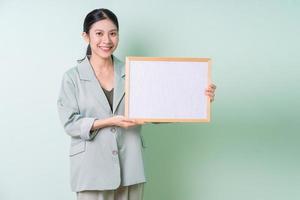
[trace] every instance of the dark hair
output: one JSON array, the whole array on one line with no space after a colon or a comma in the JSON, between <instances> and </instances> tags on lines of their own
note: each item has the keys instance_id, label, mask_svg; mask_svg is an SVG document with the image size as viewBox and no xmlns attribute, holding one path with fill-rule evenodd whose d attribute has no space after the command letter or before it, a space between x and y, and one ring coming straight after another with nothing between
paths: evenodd
<instances>
[{"instance_id":1,"label":"dark hair","mask_svg":"<svg viewBox=\"0 0 300 200\"><path fill-rule=\"evenodd\" d=\"M99 21L101 20L108 19L112 21L113 23L117 28L117 30L119 30L119 26L117 17L116 16L113 12L109 10L104 8L99 8L101 9L95 9L86 15L83 26L83 31L87 33L88 34L91 27L94 23ZM90 45L88 45L86 53L86 55L91 55L91 50Z\"/></svg>"}]
</instances>

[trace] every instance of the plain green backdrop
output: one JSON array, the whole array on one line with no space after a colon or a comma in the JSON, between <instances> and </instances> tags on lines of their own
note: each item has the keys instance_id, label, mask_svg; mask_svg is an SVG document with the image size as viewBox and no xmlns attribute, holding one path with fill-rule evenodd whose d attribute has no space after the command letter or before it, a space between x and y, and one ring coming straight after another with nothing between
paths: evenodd
<instances>
[{"instance_id":1,"label":"plain green backdrop","mask_svg":"<svg viewBox=\"0 0 300 200\"><path fill-rule=\"evenodd\" d=\"M145 157L145 164L148 181L145 188L145 200L267 200L300 199L300 138L299 134L300 114L300 87L300 2L296 0L258 0L246 1L230 0L226 1L208 0L154 0L150 1L136 0L71 1L63 0L42 1L0 0L0 82L1 100L0 107L1 119L0 134L0 200L32 200L75 199L75 195L69 191L69 162L68 158L69 138L62 129L56 110L56 101L63 72L76 64L76 60L84 56L86 46L81 37L82 26L85 15L94 8L107 7L117 14L120 24L120 43L115 55L123 59L127 56L208 57L212 59L212 79L217 86L216 99L212 106L212 119L210 123L194 123L155 125L144 125L143 136L146 142Z\"/></svg>"}]
</instances>

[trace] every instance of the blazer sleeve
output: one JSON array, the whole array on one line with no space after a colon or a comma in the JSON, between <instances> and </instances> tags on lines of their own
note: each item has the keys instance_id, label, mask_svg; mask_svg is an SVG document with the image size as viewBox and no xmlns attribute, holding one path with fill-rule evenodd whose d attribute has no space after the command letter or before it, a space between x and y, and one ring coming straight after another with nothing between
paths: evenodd
<instances>
[{"instance_id":1,"label":"blazer sleeve","mask_svg":"<svg viewBox=\"0 0 300 200\"><path fill-rule=\"evenodd\" d=\"M64 128L65 132L69 135L73 137L79 137L84 140L92 140L96 135L97 131L91 131L92 126L96 118L90 117L85 117L81 115L79 109L75 92L75 85L74 83L67 73L65 73L62 80L61 87L58 98L57 102L57 106L60 120Z\"/></svg>"}]
</instances>

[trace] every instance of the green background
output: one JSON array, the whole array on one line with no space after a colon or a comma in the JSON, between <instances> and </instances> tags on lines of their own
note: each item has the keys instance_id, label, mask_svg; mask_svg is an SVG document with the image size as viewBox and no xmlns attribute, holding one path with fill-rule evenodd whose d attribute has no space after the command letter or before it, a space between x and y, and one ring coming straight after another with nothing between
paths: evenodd
<instances>
[{"instance_id":1,"label":"green background","mask_svg":"<svg viewBox=\"0 0 300 200\"><path fill-rule=\"evenodd\" d=\"M267 200L300 199L300 139L299 132L300 112L299 93L300 59L300 2L296 0L256 0L248 1L184 0L159 0L145 1L139 0L119 1L115 0L93 1L69 1L65 0L41 1L0 0L0 62L1 115L0 166L0 199L6 200L65 199L76 199L69 187L69 162L68 158L69 138L62 130L56 110L56 100L63 72L76 64L76 60L84 56L86 46L81 37L82 25L85 15L94 8L107 7L117 14L120 24L120 43L116 55L123 59L127 56L208 57L212 59L212 79L217 86L216 99L212 106L211 123L184 123L156 125L144 125L143 135L146 144L145 153L146 172L148 180L145 189L145 200L195 200Z\"/></svg>"}]
</instances>

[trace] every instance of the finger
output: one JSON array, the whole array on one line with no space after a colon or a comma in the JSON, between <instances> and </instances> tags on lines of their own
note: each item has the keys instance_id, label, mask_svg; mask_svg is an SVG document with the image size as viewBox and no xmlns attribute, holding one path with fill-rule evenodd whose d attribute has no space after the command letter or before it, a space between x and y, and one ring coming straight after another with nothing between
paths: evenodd
<instances>
[{"instance_id":1,"label":"finger","mask_svg":"<svg viewBox=\"0 0 300 200\"><path fill-rule=\"evenodd\" d=\"M137 125L135 123L129 122L122 122L121 125L123 128L127 128Z\"/></svg>"},{"instance_id":2,"label":"finger","mask_svg":"<svg viewBox=\"0 0 300 200\"><path fill-rule=\"evenodd\" d=\"M132 124L137 124L137 120L127 120L129 121L125 121L125 123Z\"/></svg>"},{"instance_id":3,"label":"finger","mask_svg":"<svg viewBox=\"0 0 300 200\"><path fill-rule=\"evenodd\" d=\"M205 94L209 97L210 101L211 102L215 101L214 100L215 95L214 92L208 92Z\"/></svg>"},{"instance_id":4,"label":"finger","mask_svg":"<svg viewBox=\"0 0 300 200\"><path fill-rule=\"evenodd\" d=\"M142 122L138 122L138 125L143 125L147 123L143 121Z\"/></svg>"},{"instance_id":5,"label":"finger","mask_svg":"<svg viewBox=\"0 0 300 200\"><path fill-rule=\"evenodd\" d=\"M210 85L205 89L208 90L215 91L216 87L217 86L211 85Z\"/></svg>"},{"instance_id":6,"label":"finger","mask_svg":"<svg viewBox=\"0 0 300 200\"><path fill-rule=\"evenodd\" d=\"M215 90L216 89L216 85L212 84L210 84L209 87Z\"/></svg>"},{"instance_id":7,"label":"finger","mask_svg":"<svg viewBox=\"0 0 300 200\"><path fill-rule=\"evenodd\" d=\"M208 87L207 90L214 91L215 91L216 88L212 87Z\"/></svg>"},{"instance_id":8,"label":"finger","mask_svg":"<svg viewBox=\"0 0 300 200\"><path fill-rule=\"evenodd\" d=\"M209 88L204 91L206 92L215 92L215 90L210 88Z\"/></svg>"},{"instance_id":9,"label":"finger","mask_svg":"<svg viewBox=\"0 0 300 200\"><path fill-rule=\"evenodd\" d=\"M132 122L136 123L138 121L144 121L140 119L135 119L124 117L124 121Z\"/></svg>"},{"instance_id":10,"label":"finger","mask_svg":"<svg viewBox=\"0 0 300 200\"><path fill-rule=\"evenodd\" d=\"M211 99L214 99L215 97L215 95L213 94L208 94L210 95L206 95Z\"/></svg>"},{"instance_id":11,"label":"finger","mask_svg":"<svg viewBox=\"0 0 300 200\"><path fill-rule=\"evenodd\" d=\"M135 123L135 120L133 119L125 118L121 121L131 123Z\"/></svg>"},{"instance_id":12,"label":"finger","mask_svg":"<svg viewBox=\"0 0 300 200\"><path fill-rule=\"evenodd\" d=\"M144 123L146 122L141 119L133 119L135 120L131 120L136 124L146 124Z\"/></svg>"},{"instance_id":13,"label":"finger","mask_svg":"<svg viewBox=\"0 0 300 200\"><path fill-rule=\"evenodd\" d=\"M215 93L213 92L206 92L205 94L208 96L215 96Z\"/></svg>"}]
</instances>

